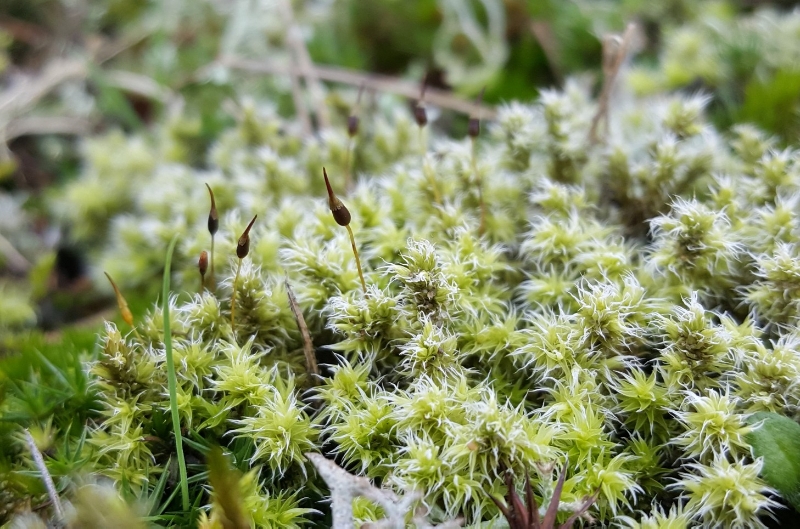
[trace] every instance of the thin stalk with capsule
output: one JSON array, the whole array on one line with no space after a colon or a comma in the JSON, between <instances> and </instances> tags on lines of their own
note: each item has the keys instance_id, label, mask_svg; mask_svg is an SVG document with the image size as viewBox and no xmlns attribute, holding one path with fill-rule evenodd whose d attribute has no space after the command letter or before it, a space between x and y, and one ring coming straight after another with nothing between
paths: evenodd
<instances>
[{"instance_id":1,"label":"thin stalk with capsule","mask_svg":"<svg viewBox=\"0 0 800 529\"><path fill-rule=\"evenodd\" d=\"M250 242L249 233L258 215L255 215L246 228L238 240L237 243L236 253L238 258L238 263L237 268L232 286L231 305L231 330L234 337L235 337L235 330L234 326L235 318L236 282L237 284L243 259L249 254Z\"/></svg>"},{"instance_id":2,"label":"thin stalk with capsule","mask_svg":"<svg viewBox=\"0 0 800 529\"><path fill-rule=\"evenodd\" d=\"M349 225L351 220L351 215L349 211L333 191L325 168L323 166L323 173L328 195L329 207L332 213L333 217L337 224L344 227L348 230L352 248L354 254L359 276L365 295L367 290L365 281L353 232Z\"/></svg>"},{"instance_id":3,"label":"thin stalk with capsule","mask_svg":"<svg viewBox=\"0 0 800 529\"><path fill-rule=\"evenodd\" d=\"M430 181L430 186L433 196L433 200L435 204L443 204L442 200L435 177L434 171L428 166L426 161L427 147L425 140L425 128L428 122L427 112L424 103L425 92L427 87L427 78L423 83L421 90L420 96L414 108L414 119L418 126L419 134L420 164L420 168L424 177L428 177Z\"/></svg>"},{"instance_id":4,"label":"thin stalk with capsule","mask_svg":"<svg viewBox=\"0 0 800 529\"><path fill-rule=\"evenodd\" d=\"M477 163L477 142L480 132L480 118L474 115L470 117L468 124L468 133L471 143L471 164L477 186L480 211L479 235L483 235L485 231L485 227L487 212L483 194L483 185L482 178L478 170ZM476 103L479 106L482 102L485 88L483 88L478 96Z\"/></svg>"},{"instance_id":5,"label":"thin stalk with capsule","mask_svg":"<svg viewBox=\"0 0 800 529\"><path fill-rule=\"evenodd\" d=\"M427 112L424 103L425 90L427 86L425 82L423 82L420 95L414 108L414 118L418 126L419 134L419 142L420 154L423 160L427 150L424 139L424 129L428 122Z\"/></svg>"},{"instance_id":6,"label":"thin stalk with capsule","mask_svg":"<svg viewBox=\"0 0 800 529\"><path fill-rule=\"evenodd\" d=\"M208 230L211 235L210 269L209 284L212 290L215 286L214 257L215 235L219 227L219 220L218 213L216 208L215 199L213 192L209 185L206 182L206 186L209 192L211 204L207 224Z\"/></svg>"},{"instance_id":7,"label":"thin stalk with capsule","mask_svg":"<svg viewBox=\"0 0 800 529\"><path fill-rule=\"evenodd\" d=\"M351 161L354 138L358 134L360 123L358 112L360 107L360 103L364 87L362 84L359 90L355 106L347 121L348 142L345 157L345 191L349 193L352 189L352 172Z\"/></svg>"}]
</instances>

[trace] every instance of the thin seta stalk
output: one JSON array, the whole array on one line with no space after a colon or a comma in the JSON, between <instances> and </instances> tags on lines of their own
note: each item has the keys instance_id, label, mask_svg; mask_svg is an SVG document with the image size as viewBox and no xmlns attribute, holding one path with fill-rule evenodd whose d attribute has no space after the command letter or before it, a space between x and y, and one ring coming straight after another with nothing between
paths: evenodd
<instances>
[{"instance_id":1,"label":"thin seta stalk","mask_svg":"<svg viewBox=\"0 0 800 529\"><path fill-rule=\"evenodd\" d=\"M218 213L216 208L215 199L213 192L209 185L205 183L209 193L211 202L207 225L208 226L208 230L211 235L210 269L209 284L210 285L209 289L212 290L215 288L214 253L215 239L215 235L219 227L219 220Z\"/></svg>"},{"instance_id":2,"label":"thin seta stalk","mask_svg":"<svg viewBox=\"0 0 800 529\"><path fill-rule=\"evenodd\" d=\"M477 166L477 141L480 134L480 118L474 115L470 117L468 124L468 133L471 143L471 164L473 173L475 178L479 201L480 214L479 235L483 236L486 226L487 208L484 200L483 189L483 182ZM478 96L476 103L479 106L482 102L485 89L484 87Z\"/></svg>"},{"instance_id":3,"label":"thin seta stalk","mask_svg":"<svg viewBox=\"0 0 800 529\"><path fill-rule=\"evenodd\" d=\"M347 121L348 142L345 157L345 191L348 192L352 191L352 162L351 160L354 140L359 131L360 121L358 115L360 107L360 103L364 87L363 83L359 90L355 106Z\"/></svg>"},{"instance_id":4,"label":"thin seta stalk","mask_svg":"<svg viewBox=\"0 0 800 529\"><path fill-rule=\"evenodd\" d=\"M359 276L363 290L366 296L367 289L357 248L353 232L349 225L351 220L351 215L349 211L333 191L325 168L323 166L323 173L328 195L329 207L336 223L344 227L348 230L352 248L354 254Z\"/></svg>"},{"instance_id":5,"label":"thin seta stalk","mask_svg":"<svg viewBox=\"0 0 800 529\"><path fill-rule=\"evenodd\" d=\"M143 343L142 338L135 326L133 316L124 297L115 282L107 272L103 272L109 281L114 291L118 307L120 311L122 318L131 328L139 342Z\"/></svg>"},{"instance_id":6,"label":"thin seta stalk","mask_svg":"<svg viewBox=\"0 0 800 529\"><path fill-rule=\"evenodd\" d=\"M428 171L426 165L427 146L425 140L425 128L428 122L427 112L424 103L425 92L427 86L426 79L423 83L421 90L420 96L414 108L414 119L418 126L419 136L420 166L423 176L429 175L430 179L430 184L434 202L436 204L442 204L442 198L433 171Z\"/></svg>"},{"instance_id":7,"label":"thin seta stalk","mask_svg":"<svg viewBox=\"0 0 800 529\"><path fill-rule=\"evenodd\" d=\"M170 406L178 460L182 501L182 507L185 512L189 511L190 505L187 470L183 450L177 399L177 383L175 365L173 355L169 304L171 264L174 248L178 239L177 233L170 242L167 252L162 287L163 321L165 353L168 374L168 387L170 402Z\"/></svg>"},{"instance_id":8,"label":"thin seta stalk","mask_svg":"<svg viewBox=\"0 0 800 529\"><path fill-rule=\"evenodd\" d=\"M236 253L238 258L237 268L232 286L231 305L231 328L232 334L235 340L235 312L236 286L239 276L243 259L249 254L250 242L249 233L258 215L255 215L246 228L238 240L237 243Z\"/></svg>"},{"instance_id":9,"label":"thin seta stalk","mask_svg":"<svg viewBox=\"0 0 800 529\"><path fill-rule=\"evenodd\" d=\"M200 294L203 294L205 287L205 275L208 268L208 251L203 250L200 255L198 262L198 268L201 278L200 290Z\"/></svg>"},{"instance_id":10,"label":"thin seta stalk","mask_svg":"<svg viewBox=\"0 0 800 529\"><path fill-rule=\"evenodd\" d=\"M414 118L418 126L419 134L419 146L421 158L423 161L427 150L424 140L424 129L428 122L427 114L424 102L425 93L427 85L425 81L423 81L420 96L414 108Z\"/></svg>"}]
</instances>

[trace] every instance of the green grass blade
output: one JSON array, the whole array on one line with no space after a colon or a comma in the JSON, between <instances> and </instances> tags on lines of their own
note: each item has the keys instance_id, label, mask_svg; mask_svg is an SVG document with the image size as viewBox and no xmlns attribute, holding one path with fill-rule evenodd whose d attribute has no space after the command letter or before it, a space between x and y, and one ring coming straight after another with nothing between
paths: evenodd
<instances>
[{"instance_id":1,"label":"green grass blade","mask_svg":"<svg viewBox=\"0 0 800 529\"><path fill-rule=\"evenodd\" d=\"M188 482L178 411L176 386L177 386L176 374L172 350L169 305L171 262L174 249L178 238L177 233L171 241L167 251L163 280L162 296L164 325L164 341L168 375L168 385L170 404L179 468L183 510L188 512L190 506Z\"/></svg>"}]
</instances>

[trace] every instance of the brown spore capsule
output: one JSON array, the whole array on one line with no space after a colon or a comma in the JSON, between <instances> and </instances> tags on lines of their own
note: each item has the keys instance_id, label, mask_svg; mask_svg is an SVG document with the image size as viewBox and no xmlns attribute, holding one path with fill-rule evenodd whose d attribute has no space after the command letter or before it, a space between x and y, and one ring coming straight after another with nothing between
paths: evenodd
<instances>
[{"instance_id":1,"label":"brown spore capsule","mask_svg":"<svg viewBox=\"0 0 800 529\"><path fill-rule=\"evenodd\" d=\"M333 191L325 168L323 166L323 173L328 195L329 207L332 213L334 220L341 226L348 226L351 220L351 214L344 204L336 196Z\"/></svg>"},{"instance_id":2,"label":"brown spore capsule","mask_svg":"<svg viewBox=\"0 0 800 529\"><path fill-rule=\"evenodd\" d=\"M237 257L240 259L244 259L248 255L249 251L250 243L249 232L253 225L258 215L255 215L248 225L239 239L238 239L236 251Z\"/></svg>"},{"instance_id":3,"label":"brown spore capsule","mask_svg":"<svg viewBox=\"0 0 800 529\"><path fill-rule=\"evenodd\" d=\"M212 236L218 231L219 223L218 213L216 208L215 199L213 192L209 185L206 183L207 188L210 196L211 204L210 210L208 218L208 230Z\"/></svg>"},{"instance_id":4,"label":"brown spore capsule","mask_svg":"<svg viewBox=\"0 0 800 529\"><path fill-rule=\"evenodd\" d=\"M198 268L201 276L205 276L206 272L207 272L209 260L208 259L208 251L203 250L200 255L198 262Z\"/></svg>"},{"instance_id":5,"label":"brown spore capsule","mask_svg":"<svg viewBox=\"0 0 800 529\"><path fill-rule=\"evenodd\" d=\"M472 138L477 138L480 133L480 123L479 119L475 118L470 118L468 124L468 135Z\"/></svg>"},{"instance_id":6,"label":"brown spore capsule","mask_svg":"<svg viewBox=\"0 0 800 529\"><path fill-rule=\"evenodd\" d=\"M358 133L359 129L360 121L358 115L361 99L363 92L364 88L364 84L362 83L359 89L355 106L352 111L350 116L348 117L347 128L349 137L352 138Z\"/></svg>"},{"instance_id":7,"label":"brown spore capsule","mask_svg":"<svg viewBox=\"0 0 800 529\"><path fill-rule=\"evenodd\" d=\"M416 103L413 113L416 122L420 128L425 127L428 122L427 113L424 104L425 98L425 94L427 87L428 76L426 75L421 87L420 96Z\"/></svg>"},{"instance_id":8,"label":"brown spore capsule","mask_svg":"<svg viewBox=\"0 0 800 529\"><path fill-rule=\"evenodd\" d=\"M349 137L351 138L357 135L359 128L360 121L358 116L352 115L348 117L347 128Z\"/></svg>"},{"instance_id":9,"label":"brown spore capsule","mask_svg":"<svg viewBox=\"0 0 800 529\"><path fill-rule=\"evenodd\" d=\"M426 108L419 102L414 109L414 117L416 122L420 128L425 127L428 122Z\"/></svg>"}]
</instances>

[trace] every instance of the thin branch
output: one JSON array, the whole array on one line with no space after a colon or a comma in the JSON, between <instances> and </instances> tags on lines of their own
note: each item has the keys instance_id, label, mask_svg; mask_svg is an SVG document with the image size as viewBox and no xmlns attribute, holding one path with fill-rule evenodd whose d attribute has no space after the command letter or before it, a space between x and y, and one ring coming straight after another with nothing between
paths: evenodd
<instances>
[{"instance_id":1,"label":"thin branch","mask_svg":"<svg viewBox=\"0 0 800 529\"><path fill-rule=\"evenodd\" d=\"M296 113L301 126L301 131L304 136L310 136L312 133L312 125L310 115L305 105L302 92L302 88L300 80L301 76L298 68L291 68L290 81L291 92Z\"/></svg>"},{"instance_id":2,"label":"thin branch","mask_svg":"<svg viewBox=\"0 0 800 529\"><path fill-rule=\"evenodd\" d=\"M41 453L36 445L34 440L29 430L25 429L24 431L29 450L31 453L35 464L47 489L48 495L55 511L58 522L64 522L64 511L51 476L47 468Z\"/></svg>"},{"instance_id":3,"label":"thin branch","mask_svg":"<svg viewBox=\"0 0 800 529\"><path fill-rule=\"evenodd\" d=\"M174 95L170 90L153 79L144 75L122 70L110 70L105 72L104 77L105 82L110 85L128 92L134 94L164 103L169 102Z\"/></svg>"},{"instance_id":4,"label":"thin branch","mask_svg":"<svg viewBox=\"0 0 800 529\"><path fill-rule=\"evenodd\" d=\"M4 255L7 260L9 268L13 271L19 273L26 273L31 267L31 263L14 247L12 243L1 234L0 235L0 255Z\"/></svg>"},{"instance_id":5,"label":"thin branch","mask_svg":"<svg viewBox=\"0 0 800 529\"><path fill-rule=\"evenodd\" d=\"M312 386L316 384L319 373L312 341L310 334L303 315L290 284L288 274L285 278L285 285L290 307L296 319L303 341L303 348L306 361L307 370L311 375Z\"/></svg>"},{"instance_id":6,"label":"thin branch","mask_svg":"<svg viewBox=\"0 0 800 529\"><path fill-rule=\"evenodd\" d=\"M301 131L304 136L310 136L313 131L312 123L309 112L305 104L302 87L301 79L304 73L302 66L298 67L293 60L289 69L290 87L296 114L301 127ZM285 0L279 3L288 26L286 40L297 56L295 37L292 8ZM305 46L301 41L300 46ZM298 63L300 57L296 57Z\"/></svg>"},{"instance_id":7,"label":"thin branch","mask_svg":"<svg viewBox=\"0 0 800 529\"><path fill-rule=\"evenodd\" d=\"M420 491L409 491L400 498L391 490L375 488L367 478L351 475L332 461L317 453L306 453L305 456L310 460L327 484L331 492L333 521L332 529L351 529L354 524L352 506L353 499L360 496L365 498L382 507L386 517L382 520L361 526L373 529L404 529L406 516L411 510L413 505L423 497ZM453 524L459 521L447 522L440 527L444 529L461 526ZM430 524L417 526L430 529ZM421 512L415 511L416 515L421 516Z\"/></svg>"},{"instance_id":8,"label":"thin branch","mask_svg":"<svg viewBox=\"0 0 800 529\"><path fill-rule=\"evenodd\" d=\"M590 143L596 143L598 139L597 130L600 121L604 120L607 130L609 126L609 103L616 79L623 64L630 50L634 37L637 32L637 26L630 22L622 36L614 35L608 35L603 38L603 62L602 67L604 79L599 99L597 112L593 118L589 135Z\"/></svg>"},{"instance_id":9,"label":"thin branch","mask_svg":"<svg viewBox=\"0 0 800 529\"><path fill-rule=\"evenodd\" d=\"M300 29L296 24L293 9L289 0L282 0L280 4L287 27L286 40L299 66L299 75L305 78L306 85L312 99L319 128L324 129L330 127L330 119L325 102L324 90L315 71L313 62L307 48Z\"/></svg>"},{"instance_id":10,"label":"thin branch","mask_svg":"<svg viewBox=\"0 0 800 529\"><path fill-rule=\"evenodd\" d=\"M555 78L559 85L563 85L564 77L562 68L559 59L560 54L557 40L551 24L545 20L532 20L530 26L530 31L540 46Z\"/></svg>"},{"instance_id":11,"label":"thin branch","mask_svg":"<svg viewBox=\"0 0 800 529\"><path fill-rule=\"evenodd\" d=\"M95 55L96 64L102 64L112 59L127 50L137 45L149 37L153 31L148 29L143 29L130 35L125 36L119 39L108 42L104 42L102 46L100 46Z\"/></svg>"},{"instance_id":12,"label":"thin branch","mask_svg":"<svg viewBox=\"0 0 800 529\"><path fill-rule=\"evenodd\" d=\"M313 68L314 73L322 80L359 87L362 85L368 90L390 93L415 100L419 97L419 84L393 77L367 73L343 68L316 64ZM486 105L478 105L471 101L460 98L449 92L432 88L427 88L425 96L426 103L469 115L479 114L486 119L494 119L496 112L494 108ZM219 58L216 64L230 68L253 72L277 75L286 75L291 74L291 67L271 62L253 60L232 56L224 56Z\"/></svg>"},{"instance_id":13,"label":"thin branch","mask_svg":"<svg viewBox=\"0 0 800 529\"><path fill-rule=\"evenodd\" d=\"M81 117L65 116L37 116L33 117L16 118L7 125L4 137L5 141L9 142L16 138L24 136L50 134L73 135L84 135L89 133L92 128L92 124L90 120Z\"/></svg>"},{"instance_id":14,"label":"thin branch","mask_svg":"<svg viewBox=\"0 0 800 529\"><path fill-rule=\"evenodd\" d=\"M30 77L13 84L0 95L0 116L5 116L9 119L23 113L60 84L69 80L82 78L86 76L88 69L85 61L75 60L62 60L55 60L47 65L39 75Z\"/></svg>"}]
</instances>

